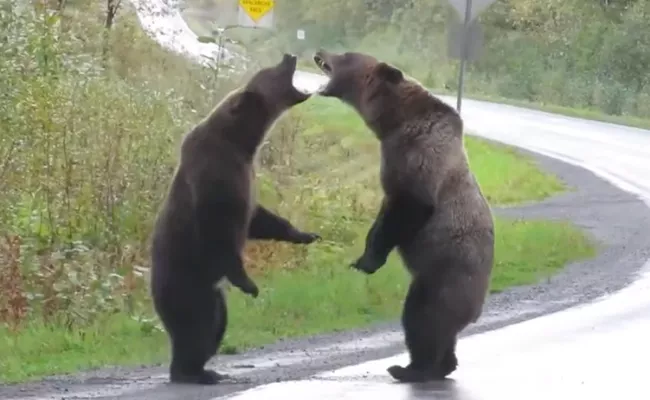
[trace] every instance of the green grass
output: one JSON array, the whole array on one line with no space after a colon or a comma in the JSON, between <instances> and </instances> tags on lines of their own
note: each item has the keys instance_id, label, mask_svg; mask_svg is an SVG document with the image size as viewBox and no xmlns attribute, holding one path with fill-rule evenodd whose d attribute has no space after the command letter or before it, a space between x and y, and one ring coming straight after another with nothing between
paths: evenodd
<instances>
[{"instance_id":1,"label":"green grass","mask_svg":"<svg viewBox=\"0 0 650 400\"><path fill-rule=\"evenodd\" d=\"M470 166L483 190L486 197L491 204L507 205L543 199L566 189L563 183L553 175L545 173L538 168L535 161L518 153L516 149L504 145L493 143L474 137L465 136L465 144L470 162Z\"/></svg>"},{"instance_id":2,"label":"green grass","mask_svg":"<svg viewBox=\"0 0 650 400\"><path fill-rule=\"evenodd\" d=\"M259 299L251 299L232 289L229 306L231 319L222 352L237 352L283 338L349 329L380 321L398 318L407 286L407 276L394 254L382 269L370 278L349 270L345 263L353 254L342 257L338 254L323 255L323 250L313 247L303 268L291 271L278 270L258 279L261 291ZM0 381L11 382L114 364L133 365L166 362L168 357L168 347L166 335L148 323L143 324L122 314L115 314L85 329L73 332L36 325L30 327L17 336L0 331ZM496 262L494 268L491 291L500 291L510 286L536 282L561 269L564 264L577 258L593 256L593 248L578 229L570 225L539 221L511 221L497 219Z\"/></svg>"},{"instance_id":3,"label":"green grass","mask_svg":"<svg viewBox=\"0 0 650 400\"><path fill-rule=\"evenodd\" d=\"M286 214L298 204L312 210L310 216L314 221L298 220L297 225L320 229L325 241L299 249L301 260L290 263L286 257L273 259L283 263L275 268L255 269L255 278L261 289L260 298L252 299L233 289L229 298L230 322L222 352L233 353L280 339L348 329L398 318L409 279L396 255L392 254L386 266L372 276L365 276L346 267L362 250L364 238L379 200L377 142L352 111L334 100L314 98L294 110L303 121L302 138L330 140L330 150L310 154L305 160L313 169L312 173L301 173L291 187L301 187L311 183L313 189L302 197L287 200L278 208ZM147 321L139 321L121 312L97 319L88 326L69 331L57 326L31 322L17 335L0 330L0 381L14 382L108 365L139 365L168 362L168 345L166 336L149 311ZM500 291L510 286L534 283L555 273L568 262L594 255L594 247L581 231L567 223L540 221L518 221L496 218L496 258L490 291ZM471 164L485 193L493 204L509 204L540 199L562 190L563 186L556 178L538 170L532 161L513 150L474 138L466 138ZM355 214L348 211L353 208L365 210ZM342 156L346 149L353 152L346 158Z\"/></svg>"},{"instance_id":4,"label":"green grass","mask_svg":"<svg viewBox=\"0 0 650 400\"><path fill-rule=\"evenodd\" d=\"M505 205L543 199L566 189L563 184L554 175L545 173L538 168L535 161L518 153L514 148L465 135L465 145L470 161L471 169L476 176L486 197L491 204ZM308 114L312 117L315 122L310 129L310 134L322 134L326 131L341 131L346 132L345 144L351 146L365 144L371 147L375 139L352 109L347 107L336 101L315 97L304 105ZM374 163L370 166L378 170L378 152L374 151Z\"/></svg>"}]
</instances>

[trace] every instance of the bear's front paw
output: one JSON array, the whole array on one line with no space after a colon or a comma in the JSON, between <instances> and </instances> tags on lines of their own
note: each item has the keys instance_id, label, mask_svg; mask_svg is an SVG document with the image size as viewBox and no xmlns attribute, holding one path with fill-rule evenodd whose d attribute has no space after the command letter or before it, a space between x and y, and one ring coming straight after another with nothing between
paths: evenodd
<instances>
[{"instance_id":1,"label":"bear's front paw","mask_svg":"<svg viewBox=\"0 0 650 400\"><path fill-rule=\"evenodd\" d=\"M257 298L259 295L259 289L255 284L251 284L253 285L247 287L244 289L244 293L251 295L253 298Z\"/></svg>"},{"instance_id":2,"label":"bear's front paw","mask_svg":"<svg viewBox=\"0 0 650 400\"><path fill-rule=\"evenodd\" d=\"M365 253L360 257L353 263L350 266L355 269L363 272L367 274L373 274L383 265L385 261L380 260L373 256L370 256L366 253Z\"/></svg>"},{"instance_id":3,"label":"bear's front paw","mask_svg":"<svg viewBox=\"0 0 650 400\"><path fill-rule=\"evenodd\" d=\"M243 293L250 295L254 298L257 298L259 294L259 290L257 286L252 280L248 279L248 280L239 285L235 284Z\"/></svg>"},{"instance_id":4,"label":"bear's front paw","mask_svg":"<svg viewBox=\"0 0 650 400\"><path fill-rule=\"evenodd\" d=\"M295 243L304 244L309 244L321 239L321 237L319 234L306 232L297 232L295 235Z\"/></svg>"}]
</instances>

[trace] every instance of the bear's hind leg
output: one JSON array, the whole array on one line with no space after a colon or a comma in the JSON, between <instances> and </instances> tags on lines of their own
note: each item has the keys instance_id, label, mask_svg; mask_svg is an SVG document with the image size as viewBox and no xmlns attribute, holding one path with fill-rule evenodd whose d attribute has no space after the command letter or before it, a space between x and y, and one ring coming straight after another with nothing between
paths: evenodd
<instances>
[{"instance_id":1,"label":"bear's hind leg","mask_svg":"<svg viewBox=\"0 0 650 400\"><path fill-rule=\"evenodd\" d=\"M174 347L170 372L170 381L174 383L194 384L205 385L212 385L217 384L224 376L212 370L204 369L205 362L207 361L199 352L185 348L175 350L179 347Z\"/></svg>"},{"instance_id":2,"label":"bear's hind leg","mask_svg":"<svg viewBox=\"0 0 650 400\"><path fill-rule=\"evenodd\" d=\"M216 354L221 345L223 338L225 334L228 322L228 316L227 305L225 295L221 289L216 291L216 324L216 328L215 345L214 354Z\"/></svg>"},{"instance_id":3,"label":"bear's hind leg","mask_svg":"<svg viewBox=\"0 0 650 400\"><path fill-rule=\"evenodd\" d=\"M225 315L221 311L226 308L222 297L216 296L213 291L209 296L201 296L204 302L196 301L196 307L177 320L176 329L171 335L172 347L172 359L170 367L170 382L206 385L215 385L227 376L205 368L205 364L216 354L225 330Z\"/></svg>"},{"instance_id":4,"label":"bear's hind leg","mask_svg":"<svg viewBox=\"0 0 650 400\"><path fill-rule=\"evenodd\" d=\"M452 345L448 347L444 354L441 365L440 372L443 378L447 376L456 370L458 366L458 362L455 351L456 349L456 338L454 338Z\"/></svg>"},{"instance_id":5,"label":"bear's hind leg","mask_svg":"<svg viewBox=\"0 0 650 400\"><path fill-rule=\"evenodd\" d=\"M216 307L217 311L216 318L216 327L215 346L213 351L211 351L211 354L216 355L222 343L226 330L228 321L228 317L227 306L225 295L221 289L216 292ZM226 374L217 373L219 380L225 379L229 379L231 377Z\"/></svg>"},{"instance_id":6,"label":"bear's hind leg","mask_svg":"<svg viewBox=\"0 0 650 400\"><path fill-rule=\"evenodd\" d=\"M390 375L395 379L402 382L419 382L428 380L432 373L430 369L433 352L433 338L428 336L426 327L428 321L425 320L426 294L426 290L421 283L414 279L411 283L404 303L402 317L402 324L404 332L406 346L410 356L411 362L405 367L394 365L387 369Z\"/></svg>"},{"instance_id":7,"label":"bear's hind leg","mask_svg":"<svg viewBox=\"0 0 650 400\"><path fill-rule=\"evenodd\" d=\"M442 379L456 368L455 347L455 335L448 331L447 325L450 321L445 320L443 310L438 310L430 303L431 295L425 283L416 279L411 284L404 305L402 320L406 344L411 360L410 364L405 367L394 365L388 368L390 375L397 380L403 382L422 382Z\"/></svg>"}]
</instances>

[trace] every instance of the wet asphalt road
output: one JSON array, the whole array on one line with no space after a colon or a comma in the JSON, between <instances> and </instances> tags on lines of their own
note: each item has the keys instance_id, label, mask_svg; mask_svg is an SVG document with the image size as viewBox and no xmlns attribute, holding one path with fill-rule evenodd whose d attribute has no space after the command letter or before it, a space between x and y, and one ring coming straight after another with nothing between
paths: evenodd
<instances>
[{"instance_id":1,"label":"wet asphalt road","mask_svg":"<svg viewBox=\"0 0 650 400\"><path fill-rule=\"evenodd\" d=\"M25 385L0 386L0 399L211 399L215 398L252 399L364 399L372 397L383 399L443 399L474 400L497 399L552 399L613 398L614 393L626 399L648 399L648 391L643 386L644 369L635 366L650 357L644 338L649 337L650 311L649 278L638 278L636 274L650 256L650 212L643 200L650 199L650 132L549 114L502 105L464 100L463 111L466 127L479 135L550 155L591 169L611 182L606 182L583 169L538 156L543 167L557 174L576 189L541 203L497 211L512 216L570 219L593 235L602 245L599 257L571 265L549 281L490 296L483 317L465 331L458 347L460 367L447 382L424 385L398 385L390 380L384 369L395 362L406 363L400 327L393 323L355 331L279 343L241 355L219 357L211 366L234 376L234 381L213 387L179 386L166 384L166 366L133 369L121 368L106 369L69 377L59 377ZM210 46L198 45L176 13L165 12L163 0L151 0L156 16L139 14L144 26L165 46L190 53L211 51ZM296 75L296 86L317 86L322 79L306 73ZM613 296L607 296L635 280L635 284ZM572 308L566 308L591 301L605 295L607 299ZM611 183L632 193L623 192Z\"/></svg>"}]
</instances>

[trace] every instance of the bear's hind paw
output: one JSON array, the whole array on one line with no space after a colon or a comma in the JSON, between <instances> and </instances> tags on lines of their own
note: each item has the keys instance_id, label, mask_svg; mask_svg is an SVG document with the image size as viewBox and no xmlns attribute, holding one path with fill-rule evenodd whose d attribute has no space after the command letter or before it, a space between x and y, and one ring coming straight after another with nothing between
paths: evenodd
<instances>
[{"instance_id":1,"label":"bear's hind paw","mask_svg":"<svg viewBox=\"0 0 650 400\"><path fill-rule=\"evenodd\" d=\"M393 365L387 369L388 373L395 379L404 383L416 383L440 380L444 380L443 376L435 371L428 369L415 369L409 366L408 367L404 367L397 365Z\"/></svg>"},{"instance_id":2,"label":"bear's hind paw","mask_svg":"<svg viewBox=\"0 0 650 400\"><path fill-rule=\"evenodd\" d=\"M229 378L229 376L224 374L220 374L215 371L211 370L204 370L197 374L172 374L170 381L174 383L188 384L211 385L215 385L221 381Z\"/></svg>"}]
</instances>

